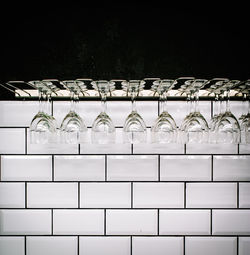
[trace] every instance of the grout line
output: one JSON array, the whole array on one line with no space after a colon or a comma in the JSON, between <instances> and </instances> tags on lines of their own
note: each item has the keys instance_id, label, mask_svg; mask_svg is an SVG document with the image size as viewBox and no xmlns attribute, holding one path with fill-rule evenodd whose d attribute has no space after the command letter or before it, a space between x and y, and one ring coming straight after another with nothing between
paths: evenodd
<instances>
[{"instance_id":1,"label":"grout line","mask_svg":"<svg viewBox=\"0 0 250 255\"><path fill-rule=\"evenodd\" d=\"M130 255L132 255L133 252L132 247L132 241L133 237L131 235L130 237Z\"/></svg>"},{"instance_id":2,"label":"grout line","mask_svg":"<svg viewBox=\"0 0 250 255\"><path fill-rule=\"evenodd\" d=\"M237 248L236 254L239 255L240 254L239 251L239 236L237 236L236 239L236 250Z\"/></svg>"},{"instance_id":3,"label":"grout line","mask_svg":"<svg viewBox=\"0 0 250 255\"><path fill-rule=\"evenodd\" d=\"M27 205L28 195L27 196L28 193L27 186L28 188L27 183L26 181L25 184L25 209L27 209Z\"/></svg>"},{"instance_id":4,"label":"grout line","mask_svg":"<svg viewBox=\"0 0 250 255\"><path fill-rule=\"evenodd\" d=\"M160 159L160 155L158 155L158 180L160 183L161 177L161 173L160 168L161 170Z\"/></svg>"},{"instance_id":5,"label":"grout line","mask_svg":"<svg viewBox=\"0 0 250 255\"><path fill-rule=\"evenodd\" d=\"M54 182L54 155L52 155L51 161L53 162L51 163L52 165L51 164L52 168L51 167L52 174L51 172L52 176L51 175L52 179L52 182Z\"/></svg>"},{"instance_id":6,"label":"grout line","mask_svg":"<svg viewBox=\"0 0 250 255\"><path fill-rule=\"evenodd\" d=\"M211 181L213 181L213 176L214 162L214 157L215 156L211 155Z\"/></svg>"},{"instance_id":7,"label":"grout line","mask_svg":"<svg viewBox=\"0 0 250 255\"><path fill-rule=\"evenodd\" d=\"M27 253L27 239L25 234L24 239L24 254L26 255Z\"/></svg>"},{"instance_id":8,"label":"grout line","mask_svg":"<svg viewBox=\"0 0 250 255\"><path fill-rule=\"evenodd\" d=\"M186 209L186 182L184 182L184 209Z\"/></svg>"},{"instance_id":9,"label":"grout line","mask_svg":"<svg viewBox=\"0 0 250 255\"><path fill-rule=\"evenodd\" d=\"M82 145L78 144L78 155L82 154L81 153L81 146Z\"/></svg>"},{"instance_id":10,"label":"grout line","mask_svg":"<svg viewBox=\"0 0 250 255\"><path fill-rule=\"evenodd\" d=\"M158 208L152 207L138 207L134 208L128 207L121 207L117 208L111 207L84 207L79 209L86 210L98 210L100 211L105 209L108 210L115 210L113 211L120 210L152 210L150 211L155 210L180 210L178 211L185 210L193 210L193 211L198 210L202 210L206 211L211 210L233 211L231 210L238 211L247 211L250 209L249 207L243 208L237 208L233 207L227 208L222 208L212 207L214 208L208 207L199 207L191 208L171 207L173 208L165 207L156 207ZM53 207L55 208L47 207L30 207L30 206L26 208L15 207L9 208L3 207L2 206L0 210L19 210L17 211L24 210L31 210L29 209L36 210L49 210L53 209L60 210L75 210L79 208L77 207Z\"/></svg>"},{"instance_id":11,"label":"grout line","mask_svg":"<svg viewBox=\"0 0 250 255\"><path fill-rule=\"evenodd\" d=\"M238 155L237 153L225 153L227 154L219 153L187 153L189 154L181 153L135 153L132 155L139 156L154 156L158 155L165 156L181 156L185 155L192 156L237 156L250 156L250 153L242 153ZM50 155L59 156L78 156L78 154L76 153L29 153L28 156L52 156ZM85 153L80 155L85 156L102 156L106 155L111 156L132 156L131 153ZM2 156L27 156L23 153L1 153Z\"/></svg>"},{"instance_id":12,"label":"grout line","mask_svg":"<svg viewBox=\"0 0 250 255\"><path fill-rule=\"evenodd\" d=\"M54 225L53 219L54 221L53 215L54 211L55 210L51 209L51 235L55 234L53 232L53 223Z\"/></svg>"},{"instance_id":13,"label":"grout line","mask_svg":"<svg viewBox=\"0 0 250 255\"><path fill-rule=\"evenodd\" d=\"M107 224L106 220L106 216L107 212L105 208L104 210L104 236L106 236L107 235L106 230Z\"/></svg>"},{"instance_id":14,"label":"grout line","mask_svg":"<svg viewBox=\"0 0 250 255\"><path fill-rule=\"evenodd\" d=\"M162 180L164 181L160 181L160 183L185 183L183 182L190 183L234 183L238 182L234 180L228 180L230 181L224 180L226 181L220 180L214 180L213 182L209 180L204 180L190 181L172 180L166 181ZM8 181L5 180L0 182L5 183L21 183L25 182L30 183L53 183L50 181L44 181L36 180L32 181L24 180L16 181L12 180ZM131 180L135 183L159 183L159 181L153 180L141 180L143 181L135 180ZM125 183L132 182L129 179L127 180L119 180L121 181L116 180L106 181L109 183ZM76 183L79 181L77 180L64 181L56 180L58 181L54 181L54 183ZM87 181L81 181L81 183L104 183L107 182L102 180L94 181L89 181L85 180ZM239 182L242 183L250 183L250 181L243 180Z\"/></svg>"},{"instance_id":15,"label":"grout line","mask_svg":"<svg viewBox=\"0 0 250 255\"><path fill-rule=\"evenodd\" d=\"M107 154L105 154L104 158L104 162L105 166L104 164L105 177L104 175L105 179L105 182L107 182Z\"/></svg>"},{"instance_id":16,"label":"grout line","mask_svg":"<svg viewBox=\"0 0 250 255\"><path fill-rule=\"evenodd\" d=\"M80 253L80 239L79 241L80 238L78 234L77 239L77 255L81 254Z\"/></svg>"},{"instance_id":17,"label":"grout line","mask_svg":"<svg viewBox=\"0 0 250 255\"><path fill-rule=\"evenodd\" d=\"M25 128L25 155L27 155L27 143L28 145L27 138L27 128Z\"/></svg>"},{"instance_id":18,"label":"grout line","mask_svg":"<svg viewBox=\"0 0 250 255\"><path fill-rule=\"evenodd\" d=\"M185 255L186 247L185 248L186 244L185 235L184 237L183 235L183 255Z\"/></svg>"},{"instance_id":19,"label":"grout line","mask_svg":"<svg viewBox=\"0 0 250 255\"><path fill-rule=\"evenodd\" d=\"M184 145L184 155L186 155L187 154L186 149L186 142Z\"/></svg>"},{"instance_id":20,"label":"grout line","mask_svg":"<svg viewBox=\"0 0 250 255\"><path fill-rule=\"evenodd\" d=\"M210 213L210 235L213 235L212 232L213 234L212 229L212 224L213 216L212 218L213 214L213 210L211 208Z\"/></svg>"},{"instance_id":21,"label":"grout line","mask_svg":"<svg viewBox=\"0 0 250 255\"><path fill-rule=\"evenodd\" d=\"M80 208L81 207L80 202L80 182L78 182L78 208Z\"/></svg>"},{"instance_id":22,"label":"grout line","mask_svg":"<svg viewBox=\"0 0 250 255\"><path fill-rule=\"evenodd\" d=\"M133 145L131 142L131 154L133 155L134 154Z\"/></svg>"},{"instance_id":23,"label":"grout line","mask_svg":"<svg viewBox=\"0 0 250 255\"><path fill-rule=\"evenodd\" d=\"M131 208L133 208L133 199L134 195L133 192L134 194L133 189L133 182L131 182Z\"/></svg>"},{"instance_id":24,"label":"grout line","mask_svg":"<svg viewBox=\"0 0 250 255\"><path fill-rule=\"evenodd\" d=\"M160 231L160 216L159 218L160 213L160 209L157 209L157 236L161 235L158 233L160 233L159 229Z\"/></svg>"},{"instance_id":25,"label":"grout line","mask_svg":"<svg viewBox=\"0 0 250 255\"><path fill-rule=\"evenodd\" d=\"M239 182L237 182L237 207L235 207L239 209Z\"/></svg>"}]
</instances>

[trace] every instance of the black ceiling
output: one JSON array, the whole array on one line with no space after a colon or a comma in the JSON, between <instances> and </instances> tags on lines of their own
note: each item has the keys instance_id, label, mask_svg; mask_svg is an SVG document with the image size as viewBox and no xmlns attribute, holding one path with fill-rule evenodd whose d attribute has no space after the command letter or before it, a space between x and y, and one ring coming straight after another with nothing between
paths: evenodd
<instances>
[{"instance_id":1,"label":"black ceiling","mask_svg":"<svg viewBox=\"0 0 250 255\"><path fill-rule=\"evenodd\" d=\"M148 6L143 8L138 6L114 8L106 7L102 8L71 6L45 8L39 7L31 9L7 8L1 10L1 32L0 49L1 55L0 82L11 80L28 80L49 78L66 79L85 77L96 79L110 79L114 78L133 79L139 79L147 77L174 78L190 75L201 78L225 77L233 79L249 79L249 50L250 46L249 33L249 18L243 8L228 12L223 9L214 9L205 7L198 11L188 8L157 8Z\"/></svg>"}]
</instances>

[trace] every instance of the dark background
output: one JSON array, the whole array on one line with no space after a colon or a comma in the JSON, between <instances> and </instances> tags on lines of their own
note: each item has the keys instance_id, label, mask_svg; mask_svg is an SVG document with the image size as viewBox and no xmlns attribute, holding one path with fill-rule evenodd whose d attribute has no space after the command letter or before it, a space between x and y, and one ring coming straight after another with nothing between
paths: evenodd
<instances>
[{"instance_id":1,"label":"dark background","mask_svg":"<svg viewBox=\"0 0 250 255\"><path fill-rule=\"evenodd\" d=\"M174 8L166 6L154 7L150 6L110 7L101 7L96 3L97 7L68 6L44 7L38 6L31 9L15 6L1 9L0 21L1 26L0 53L0 79L1 83L11 80L29 80L50 78L63 79L88 78L97 79L141 79L146 77L175 78L182 76L194 76L198 78L206 78L223 77L242 80L250 78L249 71L250 54L249 25L249 15L244 7L229 9L203 6L198 10L191 8Z\"/></svg>"}]
</instances>

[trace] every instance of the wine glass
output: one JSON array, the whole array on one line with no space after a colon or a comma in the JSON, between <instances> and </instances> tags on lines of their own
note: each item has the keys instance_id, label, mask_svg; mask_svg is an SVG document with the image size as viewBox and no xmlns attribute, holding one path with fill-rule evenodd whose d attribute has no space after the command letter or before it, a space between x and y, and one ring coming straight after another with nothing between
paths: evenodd
<instances>
[{"instance_id":1,"label":"wine glass","mask_svg":"<svg viewBox=\"0 0 250 255\"><path fill-rule=\"evenodd\" d=\"M57 127L57 123L55 119L50 113L51 106L51 102L50 102L52 90L43 82L38 80L34 80L36 81L32 81L28 82L29 85L38 90L39 100L39 110L38 112L33 118L30 125L30 141L31 143L40 144L44 144L54 142L56 142Z\"/></svg>"},{"instance_id":2,"label":"wine glass","mask_svg":"<svg viewBox=\"0 0 250 255\"><path fill-rule=\"evenodd\" d=\"M168 91L172 89L175 85L177 83L176 80L166 79L162 80L158 80L153 82L152 89L155 93L159 94L160 104L160 114L151 128L151 141L154 143L171 143L176 142L177 134L177 126L172 116L168 113L167 108L167 97Z\"/></svg>"},{"instance_id":3,"label":"wine glass","mask_svg":"<svg viewBox=\"0 0 250 255\"><path fill-rule=\"evenodd\" d=\"M191 107L192 109L190 113L186 116L180 128L180 129L182 133L182 138L185 143L202 143L207 142L208 138L208 133L209 129L208 124L206 120L199 110L199 92L209 81L205 79L194 79L196 80L188 81L187 84L186 91L191 94L192 103Z\"/></svg>"},{"instance_id":4,"label":"wine glass","mask_svg":"<svg viewBox=\"0 0 250 255\"><path fill-rule=\"evenodd\" d=\"M87 128L85 124L83 119L81 117L77 112L77 107L79 99L79 94L84 92L85 87L83 82L82 81L72 80L65 80L60 82L70 93L70 109L68 113L64 118L60 126L61 140L64 143L72 144L76 144L81 143L86 141L87 132Z\"/></svg>"},{"instance_id":5,"label":"wine glass","mask_svg":"<svg viewBox=\"0 0 250 255\"><path fill-rule=\"evenodd\" d=\"M230 109L230 90L237 86L240 82L239 80L230 80L223 86L225 92L224 92L226 100L225 111L220 116L215 126L215 130L217 138L217 143L234 143L238 144L240 141L240 127L237 119L233 114Z\"/></svg>"},{"instance_id":6,"label":"wine glass","mask_svg":"<svg viewBox=\"0 0 250 255\"><path fill-rule=\"evenodd\" d=\"M123 129L123 139L124 143L145 143L147 138L147 132L146 125L143 119L137 111L135 99L137 95L138 96L139 92L143 90L145 82L146 81L140 80L128 80L130 81L126 81L122 82L123 89L125 90L127 95L131 97L132 105L132 110L130 114L127 117L124 124Z\"/></svg>"},{"instance_id":7,"label":"wine glass","mask_svg":"<svg viewBox=\"0 0 250 255\"><path fill-rule=\"evenodd\" d=\"M230 80L226 78L215 78L211 80L210 81L206 90L215 95L213 106L213 115L210 121L209 126L209 142L212 143L216 143L217 141L217 134L215 130L216 125L223 113L223 101L225 88L224 85Z\"/></svg>"},{"instance_id":8,"label":"wine glass","mask_svg":"<svg viewBox=\"0 0 250 255\"><path fill-rule=\"evenodd\" d=\"M92 141L93 143L102 144L106 144L115 143L116 133L115 127L112 120L107 113L107 107L106 103L107 95L110 94L111 96L112 91L115 89L114 82L103 80L98 80L100 81L95 81L91 82L91 83L93 87L99 94L101 98L101 103L102 109L101 113L97 116L92 125L92 130L91 135Z\"/></svg>"},{"instance_id":9,"label":"wine glass","mask_svg":"<svg viewBox=\"0 0 250 255\"><path fill-rule=\"evenodd\" d=\"M250 79L249 79L245 81L239 86L239 90L242 95L243 95L244 101L242 101L247 103L246 106L248 107L243 107L243 112L239 119L240 123L241 135L241 143L244 144L250 144ZM243 106L245 106L244 104Z\"/></svg>"}]
</instances>

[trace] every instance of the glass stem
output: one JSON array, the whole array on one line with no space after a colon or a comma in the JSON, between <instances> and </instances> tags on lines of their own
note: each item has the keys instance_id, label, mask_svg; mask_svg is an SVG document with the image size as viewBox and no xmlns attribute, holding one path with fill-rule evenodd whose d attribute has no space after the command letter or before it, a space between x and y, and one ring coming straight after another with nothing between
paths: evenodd
<instances>
[{"instance_id":1,"label":"glass stem","mask_svg":"<svg viewBox=\"0 0 250 255\"><path fill-rule=\"evenodd\" d=\"M102 112L105 113L106 113L107 109L106 100L106 93L101 93L101 100Z\"/></svg>"},{"instance_id":2,"label":"glass stem","mask_svg":"<svg viewBox=\"0 0 250 255\"><path fill-rule=\"evenodd\" d=\"M70 110L71 112L75 112L76 105L75 94L72 90L70 93L71 103L70 102L71 106L70 104Z\"/></svg>"},{"instance_id":3,"label":"glass stem","mask_svg":"<svg viewBox=\"0 0 250 255\"><path fill-rule=\"evenodd\" d=\"M49 92L47 95L47 99L45 105L45 112L50 115L50 111L51 107L50 109L51 103L51 95Z\"/></svg>"},{"instance_id":4,"label":"glass stem","mask_svg":"<svg viewBox=\"0 0 250 255\"><path fill-rule=\"evenodd\" d=\"M39 112L43 112L43 99L42 101L43 98L42 91L38 90L39 102Z\"/></svg>"},{"instance_id":5,"label":"glass stem","mask_svg":"<svg viewBox=\"0 0 250 255\"><path fill-rule=\"evenodd\" d=\"M163 92L163 94L161 96L161 113L164 112L168 111L167 110L167 92Z\"/></svg>"},{"instance_id":6,"label":"glass stem","mask_svg":"<svg viewBox=\"0 0 250 255\"><path fill-rule=\"evenodd\" d=\"M199 90L196 90L194 94L194 112L199 112Z\"/></svg>"},{"instance_id":7,"label":"glass stem","mask_svg":"<svg viewBox=\"0 0 250 255\"><path fill-rule=\"evenodd\" d=\"M136 112L136 102L135 97L136 99L136 94L134 90L131 95L132 107L132 111L135 112Z\"/></svg>"},{"instance_id":8,"label":"glass stem","mask_svg":"<svg viewBox=\"0 0 250 255\"><path fill-rule=\"evenodd\" d=\"M230 112L230 90L227 90L226 93L226 112Z\"/></svg>"},{"instance_id":9,"label":"glass stem","mask_svg":"<svg viewBox=\"0 0 250 255\"><path fill-rule=\"evenodd\" d=\"M219 95L217 94L215 94L214 105L214 109L213 116L218 115L220 112L220 106Z\"/></svg>"},{"instance_id":10,"label":"glass stem","mask_svg":"<svg viewBox=\"0 0 250 255\"><path fill-rule=\"evenodd\" d=\"M248 94L248 98L247 103L248 101L248 106L247 109L248 107L247 114L250 115L250 94Z\"/></svg>"}]
</instances>

